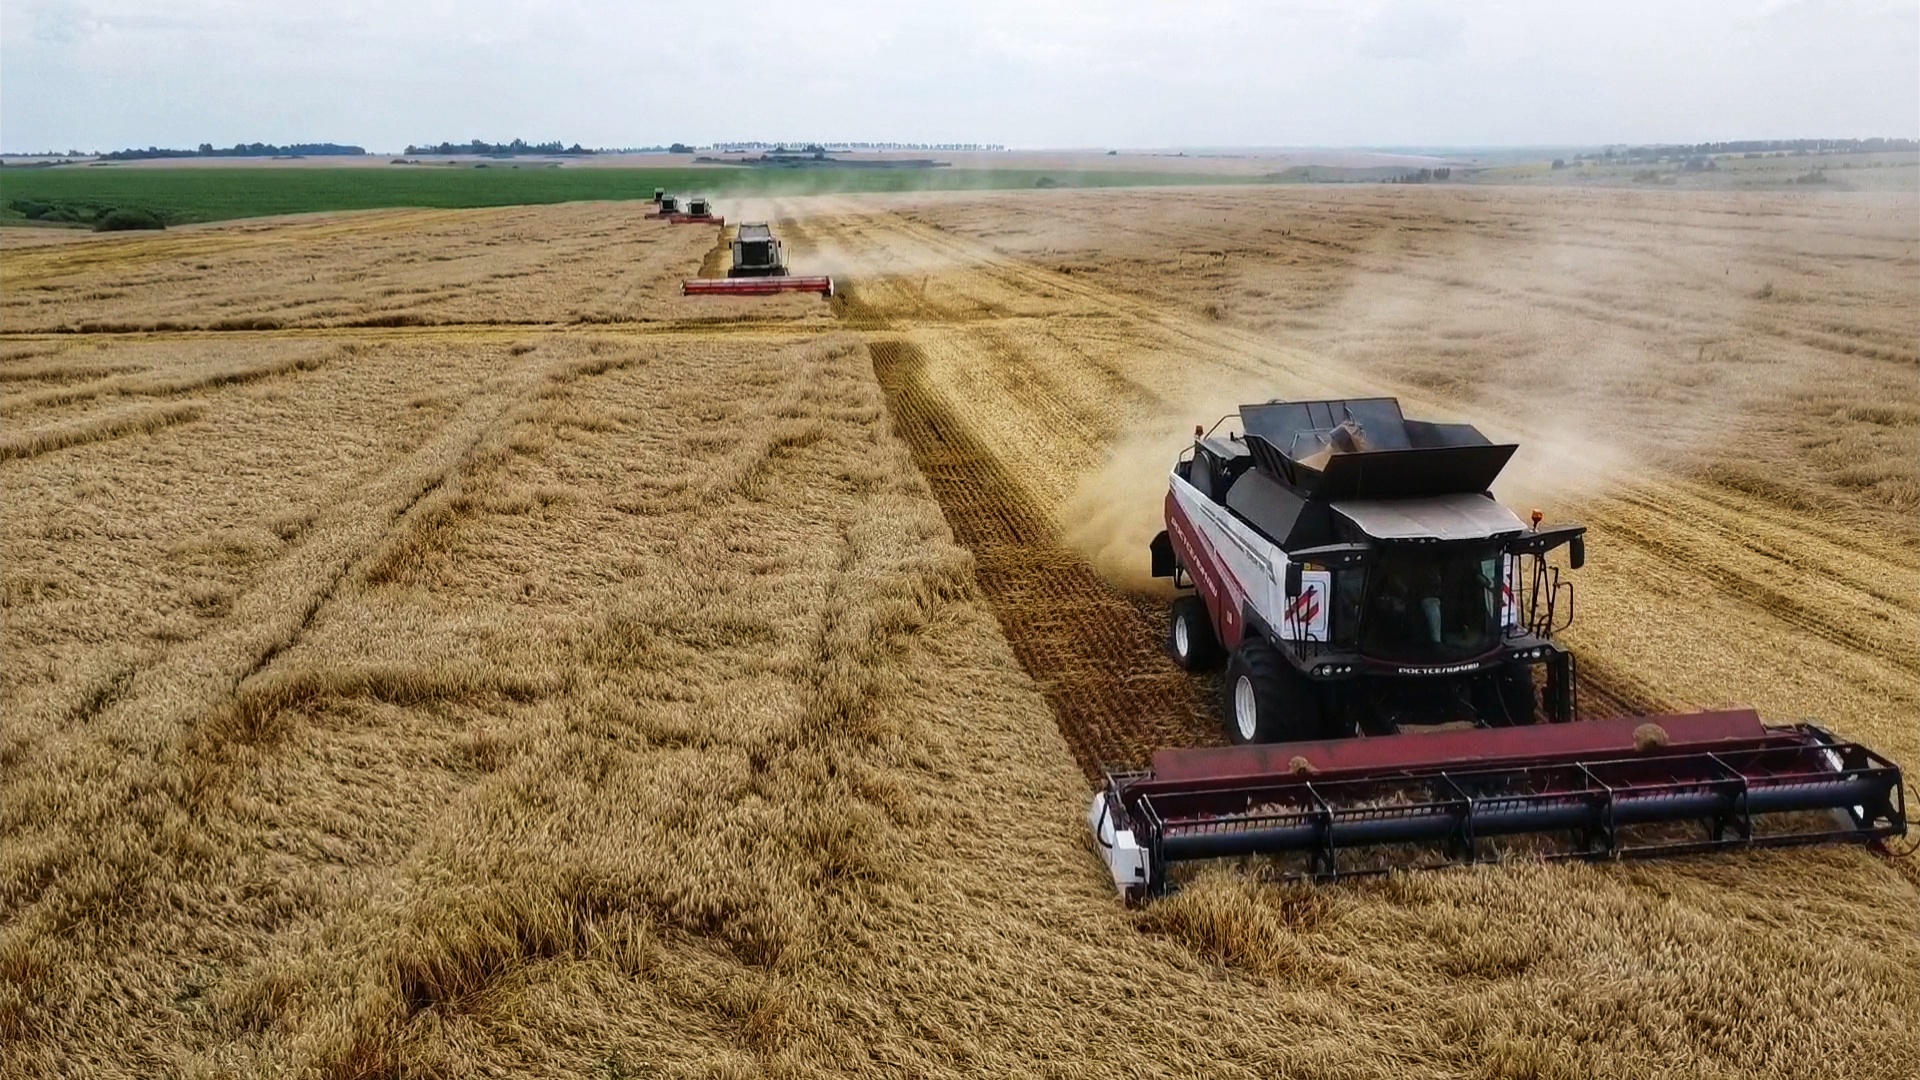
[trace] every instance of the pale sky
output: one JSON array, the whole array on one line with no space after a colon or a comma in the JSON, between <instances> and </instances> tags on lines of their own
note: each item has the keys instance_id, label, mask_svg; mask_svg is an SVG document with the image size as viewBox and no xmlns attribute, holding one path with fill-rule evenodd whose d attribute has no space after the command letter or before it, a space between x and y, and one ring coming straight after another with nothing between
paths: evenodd
<instances>
[{"instance_id":1,"label":"pale sky","mask_svg":"<svg viewBox=\"0 0 1920 1080\"><path fill-rule=\"evenodd\" d=\"M15 151L332 140L392 151L410 142L557 138L594 147L743 139L995 142L1017 147L1527 145L1920 134L1920 0L1374 0L1259 3L1242 0L947 0L939 3L821 0L625 3L614 0L277 0L0 0L0 148Z\"/></svg>"}]
</instances>

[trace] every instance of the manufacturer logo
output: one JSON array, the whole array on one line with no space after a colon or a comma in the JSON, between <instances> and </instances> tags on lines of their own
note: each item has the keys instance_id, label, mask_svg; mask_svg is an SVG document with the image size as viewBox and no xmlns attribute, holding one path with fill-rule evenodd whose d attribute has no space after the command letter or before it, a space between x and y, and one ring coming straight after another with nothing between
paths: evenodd
<instances>
[{"instance_id":1,"label":"manufacturer logo","mask_svg":"<svg viewBox=\"0 0 1920 1080\"><path fill-rule=\"evenodd\" d=\"M1481 665L1475 662L1437 666L1421 666L1397 667L1396 673L1406 675L1442 675L1459 673L1477 670Z\"/></svg>"},{"instance_id":2,"label":"manufacturer logo","mask_svg":"<svg viewBox=\"0 0 1920 1080\"><path fill-rule=\"evenodd\" d=\"M1288 621L1300 623L1310 623L1317 618L1320 610L1318 599L1318 587L1309 585L1290 605L1287 611Z\"/></svg>"}]
</instances>

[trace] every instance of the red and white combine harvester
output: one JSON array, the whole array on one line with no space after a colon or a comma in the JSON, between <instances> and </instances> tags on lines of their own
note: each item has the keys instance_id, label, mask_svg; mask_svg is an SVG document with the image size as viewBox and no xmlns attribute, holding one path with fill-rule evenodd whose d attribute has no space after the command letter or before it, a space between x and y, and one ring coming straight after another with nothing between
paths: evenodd
<instances>
[{"instance_id":1,"label":"red and white combine harvester","mask_svg":"<svg viewBox=\"0 0 1920 1080\"><path fill-rule=\"evenodd\" d=\"M731 244L731 262L726 279L690 279L683 282L683 295L767 295L786 292L813 292L825 297L833 296L834 286L831 276L789 276L781 243L765 223L748 223L740 226Z\"/></svg>"},{"instance_id":2,"label":"red and white combine harvester","mask_svg":"<svg viewBox=\"0 0 1920 1080\"><path fill-rule=\"evenodd\" d=\"M1572 619L1572 586L1549 560L1560 551L1569 570L1584 564L1584 527L1524 522L1488 492L1517 446L1492 443L1471 425L1407 420L1393 398L1245 404L1175 464L1165 502L1166 529L1151 544L1152 571L1185 592L1172 604L1168 648L1192 672L1225 666L1222 708L1229 747L1158 750L1146 771L1110 771L1088 814L1097 844L1121 893L1132 901L1165 893L1182 861L1259 855L1298 860L1294 873L1315 878L1496 860L1510 854L1592 859L1836 841L1875 843L1907 831L1901 771L1882 756L1810 724L1767 727L1753 710L1579 721L1576 657L1553 636Z\"/></svg>"}]
</instances>

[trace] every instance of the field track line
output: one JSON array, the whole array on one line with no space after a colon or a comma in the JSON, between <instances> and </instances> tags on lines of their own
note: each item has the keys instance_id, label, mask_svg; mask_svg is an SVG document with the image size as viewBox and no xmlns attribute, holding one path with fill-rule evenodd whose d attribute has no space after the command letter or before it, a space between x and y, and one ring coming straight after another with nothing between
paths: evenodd
<instances>
[{"instance_id":1,"label":"field track line","mask_svg":"<svg viewBox=\"0 0 1920 1080\"><path fill-rule=\"evenodd\" d=\"M12 248L0 254L10 286L17 288L77 275L107 266L126 266L169 259L194 258L251 249L264 250L358 235L404 232L418 225L446 221L454 211L431 209L398 209L357 212L327 220L240 224L215 222L223 227L190 232L180 231L159 235L99 234L97 239Z\"/></svg>"},{"instance_id":2,"label":"field track line","mask_svg":"<svg viewBox=\"0 0 1920 1080\"><path fill-rule=\"evenodd\" d=\"M457 337L508 338L530 334L565 334L677 339L756 337L783 340L803 338L826 331L862 333L860 326L803 322L779 317L616 322L451 322L405 327L340 325L334 326L217 329L203 327L0 331L0 342L53 343L83 339L110 339L116 341L233 340L397 340ZM1003 317L914 320L917 328L960 330L982 325L1039 325L1049 321L1039 316L1008 315Z\"/></svg>"},{"instance_id":3,"label":"field track line","mask_svg":"<svg viewBox=\"0 0 1920 1080\"><path fill-rule=\"evenodd\" d=\"M1217 744L1220 732L1208 709L1204 684L1176 667L1160 646L1158 627L1130 600L1113 589L1090 564L1057 541L1051 516L1029 506L999 460L948 413L943 401L919 379L924 359L912 343L887 339L871 345L876 376L886 396L895 426L941 505L957 541L974 553L976 578L1013 651L1051 705L1061 732L1086 776L1097 783L1102 765L1142 765L1155 747Z\"/></svg>"},{"instance_id":4,"label":"field track line","mask_svg":"<svg viewBox=\"0 0 1920 1080\"><path fill-rule=\"evenodd\" d=\"M245 679L290 647L330 598L346 574L376 552L413 506L443 481L511 408L540 392L551 364L531 358L492 375L451 419L423 443L372 480L354 486L322 514L297 545L256 577L254 585L236 598L228 615L209 633L163 651L134 672L125 690L100 716L96 724L123 724L128 732L181 730L231 695ZM56 715L62 703L30 700L20 710L25 715Z\"/></svg>"}]
</instances>

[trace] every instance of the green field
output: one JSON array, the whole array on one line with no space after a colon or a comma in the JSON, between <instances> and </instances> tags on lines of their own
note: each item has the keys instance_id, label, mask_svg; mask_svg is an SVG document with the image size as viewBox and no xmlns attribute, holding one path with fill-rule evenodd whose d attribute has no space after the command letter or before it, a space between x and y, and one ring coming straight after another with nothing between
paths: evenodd
<instances>
[{"instance_id":1,"label":"green field","mask_svg":"<svg viewBox=\"0 0 1920 1080\"><path fill-rule=\"evenodd\" d=\"M560 168L504 162L481 167L470 164L341 167L181 168L80 166L0 171L0 219L18 224L30 217L91 221L110 208L150 210L170 225L279 214L401 207L461 208L576 201L650 198L654 189L719 196L1071 187L1105 187L1258 182L1257 178L1156 172L944 169L910 170L707 168ZM66 213L47 214L46 205Z\"/></svg>"}]
</instances>

